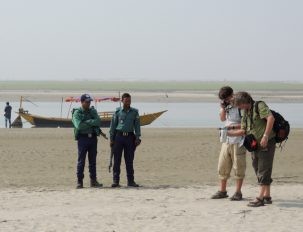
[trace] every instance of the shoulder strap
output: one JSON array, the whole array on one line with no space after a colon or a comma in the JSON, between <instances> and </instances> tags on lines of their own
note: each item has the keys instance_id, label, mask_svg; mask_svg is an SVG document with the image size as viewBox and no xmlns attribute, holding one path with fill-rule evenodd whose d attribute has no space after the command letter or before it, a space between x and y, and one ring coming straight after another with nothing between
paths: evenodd
<instances>
[{"instance_id":1,"label":"shoulder strap","mask_svg":"<svg viewBox=\"0 0 303 232\"><path fill-rule=\"evenodd\" d=\"M254 105L255 109L255 111L258 115L259 113L259 107L258 106L261 101L256 101Z\"/></svg>"},{"instance_id":2,"label":"shoulder strap","mask_svg":"<svg viewBox=\"0 0 303 232\"><path fill-rule=\"evenodd\" d=\"M241 119L242 117L241 110L242 109L238 108L238 112Z\"/></svg>"},{"instance_id":3,"label":"shoulder strap","mask_svg":"<svg viewBox=\"0 0 303 232\"><path fill-rule=\"evenodd\" d=\"M97 110L94 108L96 107L92 106L89 108L89 114L91 115L92 112Z\"/></svg>"},{"instance_id":4,"label":"shoulder strap","mask_svg":"<svg viewBox=\"0 0 303 232\"><path fill-rule=\"evenodd\" d=\"M250 110L250 119L251 127L254 123L253 122L253 111L255 111L258 115L259 113L259 111L258 106L260 102L261 101L253 101L252 106ZM247 119L248 121L248 116L247 114L245 119L246 127L248 126L248 122Z\"/></svg>"},{"instance_id":5,"label":"shoulder strap","mask_svg":"<svg viewBox=\"0 0 303 232\"><path fill-rule=\"evenodd\" d=\"M73 115L78 109L79 108L77 108L73 108L72 111L72 117Z\"/></svg>"}]
</instances>

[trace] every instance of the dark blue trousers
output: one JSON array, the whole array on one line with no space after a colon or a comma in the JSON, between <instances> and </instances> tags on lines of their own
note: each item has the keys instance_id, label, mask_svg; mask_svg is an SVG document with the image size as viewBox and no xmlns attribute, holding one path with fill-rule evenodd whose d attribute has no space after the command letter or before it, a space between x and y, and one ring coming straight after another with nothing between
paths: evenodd
<instances>
[{"instance_id":1,"label":"dark blue trousers","mask_svg":"<svg viewBox=\"0 0 303 232\"><path fill-rule=\"evenodd\" d=\"M5 117L5 125L6 129L7 127L11 128L11 118L9 117ZM8 125L7 126L7 124L8 124Z\"/></svg>"},{"instance_id":2,"label":"dark blue trousers","mask_svg":"<svg viewBox=\"0 0 303 232\"><path fill-rule=\"evenodd\" d=\"M125 136L117 135L115 139L114 148L114 159L113 174L113 178L114 182L119 182L120 180L120 174L121 170L120 169L122 156L123 150L124 152L124 158L126 166L127 176L128 182L133 182L134 180L134 170L133 165L135 150L135 136L133 135Z\"/></svg>"},{"instance_id":3,"label":"dark blue trousers","mask_svg":"<svg viewBox=\"0 0 303 232\"><path fill-rule=\"evenodd\" d=\"M78 140L78 152L77 173L77 177L79 181L83 180L84 176L84 170L85 166L86 154L88 154L89 168L90 177L92 180L96 180L97 175L96 174L96 167L97 147L97 137L95 136L91 138L85 137L79 137Z\"/></svg>"}]
</instances>

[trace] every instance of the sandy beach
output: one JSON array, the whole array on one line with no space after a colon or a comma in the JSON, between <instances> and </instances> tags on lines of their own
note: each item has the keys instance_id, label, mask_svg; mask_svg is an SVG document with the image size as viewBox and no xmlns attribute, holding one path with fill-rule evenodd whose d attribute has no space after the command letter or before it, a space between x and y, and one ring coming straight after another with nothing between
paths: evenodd
<instances>
[{"instance_id":1,"label":"sandy beach","mask_svg":"<svg viewBox=\"0 0 303 232\"><path fill-rule=\"evenodd\" d=\"M121 189L117 190L105 189L98 190L84 189L80 191L74 190L48 190L44 189L28 190L1 190L0 231L102 231L106 232L121 231L125 232L144 231L192 231L196 232L203 231L225 231L250 232L261 231L290 232L301 231L303 225L302 218L303 198L297 194L303 191L302 185L279 185L274 187L274 192L275 201L273 205L253 209L245 206L249 199L239 202L232 202L227 199L217 201L209 199L209 195L215 191L217 187L207 186L172 188L145 188L138 190ZM255 187L245 185L245 193L252 197L256 192Z\"/></svg>"},{"instance_id":2,"label":"sandy beach","mask_svg":"<svg viewBox=\"0 0 303 232\"><path fill-rule=\"evenodd\" d=\"M244 201L235 203L228 200L210 200L210 195L217 190L217 162L220 146L216 129L157 129L143 128L143 143L137 150L135 162L135 174L137 182L143 186L138 190L126 188L110 189L111 176L108 172L109 152L108 141L100 138L97 168L99 180L105 185L101 190L88 188L88 172L86 167L85 190L75 190L76 143L73 138L71 129L0 129L0 151L0 231L166 231L256 231L265 228L269 231L299 231L302 226L303 191L303 160L301 154L303 147L301 140L303 135L303 129L293 129L290 138L282 152L277 151L274 164L273 205L255 209L247 208L247 201L253 199L257 193L256 179L250 164L250 155L247 156L247 175L243 189ZM124 163L122 169L122 185L126 186ZM233 194L233 179L230 180L229 195Z\"/></svg>"}]
</instances>

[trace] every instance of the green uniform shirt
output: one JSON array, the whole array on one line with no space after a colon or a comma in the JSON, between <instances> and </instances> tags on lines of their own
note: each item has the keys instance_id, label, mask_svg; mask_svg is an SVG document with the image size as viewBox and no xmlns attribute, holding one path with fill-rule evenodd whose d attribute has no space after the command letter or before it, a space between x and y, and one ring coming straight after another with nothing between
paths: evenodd
<instances>
[{"instance_id":1,"label":"green uniform shirt","mask_svg":"<svg viewBox=\"0 0 303 232\"><path fill-rule=\"evenodd\" d=\"M248 111L244 111L244 113L241 122L241 128L246 131L246 134L253 134L259 143L260 143L266 129L267 121L264 119L272 114L269 108L266 104L266 103L261 101L260 103L259 101L258 107L259 113L256 112L256 110L255 103L252 107L252 110ZM275 134L273 130L270 133L268 138L269 140L275 137Z\"/></svg>"},{"instance_id":2,"label":"green uniform shirt","mask_svg":"<svg viewBox=\"0 0 303 232\"><path fill-rule=\"evenodd\" d=\"M118 107L112 118L110 128L110 138L113 142L116 131L117 130L124 132L135 132L136 138L138 138L141 136L140 121L139 113L137 109L130 107L131 108L127 111L121 107Z\"/></svg>"},{"instance_id":3,"label":"green uniform shirt","mask_svg":"<svg viewBox=\"0 0 303 232\"><path fill-rule=\"evenodd\" d=\"M74 109L73 112L72 116L72 120L74 127L74 134L76 139L79 134L89 134L96 133L96 135L100 135L100 132L101 120L97 112L94 107L92 107L88 110L84 110L81 106L80 108Z\"/></svg>"}]
</instances>

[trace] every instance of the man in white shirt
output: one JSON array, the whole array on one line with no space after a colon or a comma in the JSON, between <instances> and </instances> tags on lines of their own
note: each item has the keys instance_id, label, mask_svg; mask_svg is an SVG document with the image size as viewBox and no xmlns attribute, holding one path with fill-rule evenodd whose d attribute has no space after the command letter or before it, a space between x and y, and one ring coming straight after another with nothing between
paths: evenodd
<instances>
[{"instance_id":1,"label":"man in white shirt","mask_svg":"<svg viewBox=\"0 0 303 232\"><path fill-rule=\"evenodd\" d=\"M230 199L234 201L242 200L242 191L241 191L243 180L245 176L246 164L246 149L242 145L243 137L231 137L227 136L226 141L222 141L222 145L220 155L219 154L218 170L220 182L220 190L214 194L211 198L214 199L220 199L228 197L227 192L227 181L230 177L231 170L233 169L234 171L236 182L236 190L234 194ZM233 106L233 90L230 86L225 86L220 89L219 94L219 99L221 100L220 117L221 121L225 123L225 130L232 130L240 128L241 120L241 114L239 109Z\"/></svg>"}]
</instances>

